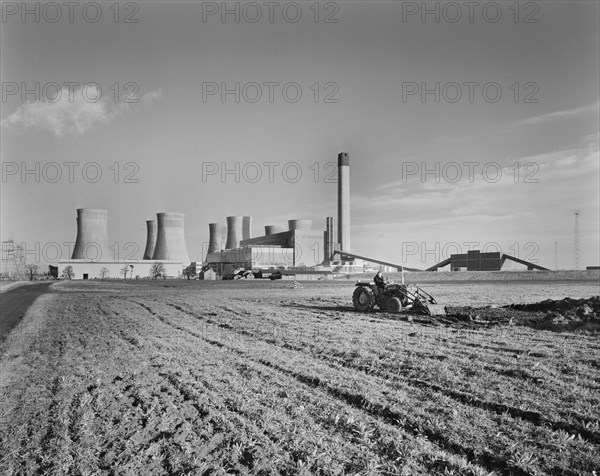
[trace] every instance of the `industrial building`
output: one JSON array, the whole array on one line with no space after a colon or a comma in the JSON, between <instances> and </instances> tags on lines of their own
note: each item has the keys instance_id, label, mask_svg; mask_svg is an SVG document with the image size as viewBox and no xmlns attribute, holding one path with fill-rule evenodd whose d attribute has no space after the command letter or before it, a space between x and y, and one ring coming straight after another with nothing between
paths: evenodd
<instances>
[{"instance_id":1,"label":"industrial building","mask_svg":"<svg viewBox=\"0 0 600 476\"><path fill-rule=\"evenodd\" d=\"M271 225L265 226L265 234L259 237L251 238L249 233L242 233L244 217L231 216L227 217L226 240L223 241L224 227L216 223L209 224L209 251L206 256L205 265L217 268L220 274L231 272L233 269L242 267L256 269L300 267L313 267L325 264L326 251L325 240L327 232L312 229L312 220L303 220L297 219L289 220L287 230Z\"/></svg>"},{"instance_id":2,"label":"industrial building","mask_svg":"<svg viewBox=\"0 0 600 476\"><path fill-rule=\"evenodd\" d=\"M264 225L264 235L252 237L252 216L228 216L225 223L209 223L208 249L203 263L194 261L191 265L184 235L184 215L180 213L157 213L156 220L146 220L147 238L142 260L118 260L111 251L108 230L108 212L104 210L82 208L77 210L77 238L71 260L58 263L61 270L68 265L72 267L76 279L92 279L101 275L103 269L107 269L110 277L122 277L126 268L130 268L129 277L147 277L154 263L163 263L168 276L181 276L184 268L192 265L199 275L211 270L223 275L238 269L286 270L286 276L305 275L306 280L311 278L307 274L362 272L371 268L366 265L370 261L400 270L402 266L357 256L351 253L350 210L350 171L349 155L343 151L338 156L337 230L333 217L324 217L323 227L314 227L311 219L289 219L286 227L278 225Z\"/></svg>"},{"instance_id":3,"label":"industrial building","mask_svg":"<svg viewBox=\"0 0 600 476\"><path fill-rule=\"evenodd\" d=\"M324 229L313 226L312 220L302 219L289 219L286 227L271 225L264 225L264 235L255 238L251 236L252 217L228 216L225 223L209 223L209 246L202 269L213 269L221 275L228 274L239 268L270 270L277 269L287 271L281 275L290 276L303 276L303 279L310 279L310 273L317 275L321 273L358 273L375 269L372 264L378 265L377 269L394 270L400 271L404 266L353 254L351 251L350 176L350 162L348 152L338 153L337 230L333 217L324 217ZM417 271L413 267L404 270Z\"/></svg>"},{"instance_id":4,"label":"industrial building","mask_svg":"<svg viewBox=\"0 0 600 476\"><path fill-rule=\"evenodd\" d=\"M506 260L510 260L526 266L528 270L548 270L548 269L533 263L505 254L498 252L488 252L481 253L480 250L471 250L464 254L453 254L447 259L427 269L426 271L435 271L446 266L450 266L451 271L500 271Z\"/></svg>"},{"instance_id":5,"label":"industrial building","mask_svg":"<svg viewBox=\"0 0 600 476\"><path fill-rule=\"evenodd\" d=\"M230 216L226 218L226 225L218 223L209 223L209 245L204 266L215 269L221 274L229 273L238 268L255 269L283 269L290 270L302 268L320 271L333 265L337 272L364 271L364 263L349 254L351 245L350 220L350 208L349 155L345 152L338 154L338 225L336 234L334 227L334 217L324 218L324 229L314 229L312 220L304 219L289 219L286 227L271 225L264 225L264 235L253 238L251 234L252 217ZM346 252L342 257L338 253L341 249Z\"/></svg>"},{"instance_id":6,"label":"industrial building","mask_svg":"<svg viewBox=\"0 0 600 476\"><path fill-rule=\"evenodd\" d=\"M333 217L324 217L322 228L308 219L288 219L287 226L273 225L264 225L264 234L254 237L252 233L252 216L228 216L225 223L209 223L208 248L204 260L191 262L186 245L184 233L184 215L180 213L157 213L156 220L146 221L147 236L143 259L122 261L114 258L109 246L108 227L108 214L106 210L81 208L77 210L77 237L71 260L58 263L62 270L67 265L72 266L76 278L90 279L100 276L104 267L111 277L122 277L126 267L130 271L128 277L148 277L153 264L160 263L165 267L165 274L171 277L181 277L184 269L195 271L194 275L226 275L240 269L272 272L276 270L286 272L281 274L289 277L302 275L306 279L311 279L311 275L359 273L376 269L416 271L420 270L355 254L351 251L350 208L350 162L348 153L338 153L337 228ZM449 265L451 270L486 271L500 270L507 259L525 265L529 269L547 269L538 265L501 253L482 253L477 249L464 254L456 254L426 270L434 271Z\"/></svg>"}]
</instances>

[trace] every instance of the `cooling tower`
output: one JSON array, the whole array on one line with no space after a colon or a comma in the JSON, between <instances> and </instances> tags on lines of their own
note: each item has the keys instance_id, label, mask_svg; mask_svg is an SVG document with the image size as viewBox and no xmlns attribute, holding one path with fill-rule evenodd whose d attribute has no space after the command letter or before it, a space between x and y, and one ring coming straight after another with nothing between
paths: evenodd
<instances>
[{"instance_id":1,"label":"cooling tower","mask_svg":"<svg viewBox=\"0 0 600 476\"><path fill-rule=\"evenodd\" d=\"M225 244L226 236L227 231L226 226L218 223L209 223L209 242L208 249L207 253L213 253L221 250Z\"/></svg>"},{"instance_id":2,"label":"cooling tower","mask_svg":"<svg viewBox=\"0 0 600 476\"><path fill-rule=\"evenodd\" d=\"M71 259L86 259L92 261L110 261L114 260L114 256L109 247L108 237L107 214L107 210L81 208L77 210L77 236Z\"/></svg>"},{"instance_id":3,"label":"cooling tower","mask_svg":"<svg viewBox=\"0 0 600 476\"><path fill-rule=\"evenodd\" d=\"M306 219L295 219L293 220L288 220L288 225L289 231L296 230L311 230L312 228L312 220Z\"/></svg>"},{"instance_id":4,"label":"cooling tower","mask_svg":"<svg viewBox=\"0 0 600 476\"><path fill-rule=\"evenodd\" d=\"M228 216L227 219L227 234L226 249L234 249L239 248L239 243L243 236L243 217L239 216Z\"/></svg>"},{"instance_id":5,"label":"cooling tower","mask_svg":"<svg viewBox=\"0 0 600 476\"><path fill-rule=\"evenodd\" d=\"M286 231L283 227L277 226L269 225L264 227L265 229L265 236L268 236L273 234L285 232Z\"/></svg>"},{"instance_id":6,"label":"cooling tower","mask_svg":"<svg viewBox=\"0 0 600 476\"><path fill-rule=\"evenodd\" d=\"M155 220L147 220L147 237L146 246L143 257L144 260L150 260L152 259L156 243L157 235L157 226Z\"/></svg>"},{"instance_id":7,"label":"cooling tower","mask_svg":"<svg viewBox=\"0 0 600 476\"><path fill-rule=\"evenodd\" d=\"M246 216L243 217L242 230L242 240L247 240L252 238L252 217Z\"/></svg>"},{"instance_id":8,"label":"cooling tower","mask_svg":"<svg viewBox=\"0 0 600 476\"><path fill-rule=\"evenodd\" d=\"M338 156L338 240L341 250L351 252L350 233L350 201L349 178L349 154L341 152Z\"/></svg>"},{"instance_id":9,"label":"cooling tower","mask_svg":"<svg viewBox=\"0 0 600 476\"><path fill-rule=\"evenodd\" d=\"M186 267L190 262L184 236L184 214L180 213L157 213L157 234L156 243L152 259L155 260L170 260L181 261Z\"/></svg>"}]
</instances>

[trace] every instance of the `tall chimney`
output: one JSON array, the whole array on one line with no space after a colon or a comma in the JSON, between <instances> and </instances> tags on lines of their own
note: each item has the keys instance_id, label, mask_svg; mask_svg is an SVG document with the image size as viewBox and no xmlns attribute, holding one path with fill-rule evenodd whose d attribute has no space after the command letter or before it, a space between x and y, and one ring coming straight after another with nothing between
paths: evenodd
<instances>
[{"instance_id":1,"label":"tall chimney","mask_svg":"<svg viewBox=\"0 0 600 476\"><path fill-rule=\"evenodd\" d=\"M243 217L239 216L228 216L227 219L227 234L226 249L234 249L239 248L239 243L243 236Z\"/></svg>"},{"instance_id":2,"label":"tall chimney","mask_svg":"<svg viewBox=\"0 0 600 476\"><path fill-rule=\"evenodd\" d=\"M242 232L242 239L244 240L251 239L252 237L252 217L246 216L243 217Z\"/></svg>"},{"instance_id":3,"label":"tall chimney","mask_svg":"<svg viewBox=\"0 0 600 476\"><path fill-rule=\"evenodd\" d=\"M151 260L153 256L157 238L157 225L155 220L147 220L147 240L145 249L143 257L144 260Z\"/></svg>"},{"instance_id":4,"label":"tall chimney","mask_svg":"<svg viewBox=\"0 0 600 476\"><path fill-rule=\"evenodd\" d=\"M226 226L222 224L216 223L209 223L209 242L208 249L207 253L213 253L219 251L224 247L226 238Z\"/></svg>"},{"instance_id":5,"label":"tall chimney","mask_svg":"<svg viewBox=\"0 0 600 476\"><path fill-rule=\"evenodd\" d=\"M351 252L350 227L350 201L349 178L349 157L348 153L343 152L338 154L338 240L341 251Z\"/></svg>"},{"instance_id":6,"label":"tall chimney","mask_svg":"<svg viewBox=\"0 0 600 476\"><path fill-rule=\"evenodd\" d=\"M334 217L326 217L326 231L324 231L324 262L328 264L331 260L335 252L335 246L334 223Z\"/></svg>"},{"instance_id":7,"label":"tall chimney","mask_svg":"<svg viewBox=\"0 0 600 476\"><path fill-rule=\"evenodd\" d=\"M82 208L77 210L77 236L71 259L85 259L91 261L114 261L114 255L109 248L108 233L107 214L106 210Z\"/></svg>"},{"instance_id":8,"label":"tall chimney","mask_svg":"<svg viewBox=\"0 0 600 476\"><path fill-rule=\"evenodd\" d=\"M184 214L180 213L166 213L157 213L157 238L152 260L171 260L182 261L183 265L187 266L190 262L185 241L184 232Z\"/></svg>"}]
</instances>

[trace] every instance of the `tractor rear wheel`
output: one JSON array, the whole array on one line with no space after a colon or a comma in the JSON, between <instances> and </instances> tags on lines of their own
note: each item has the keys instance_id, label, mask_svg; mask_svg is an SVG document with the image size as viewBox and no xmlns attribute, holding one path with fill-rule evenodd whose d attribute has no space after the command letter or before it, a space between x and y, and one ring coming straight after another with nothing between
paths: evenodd
<instances>
[{"instance_id":1,"label":"tractor rear wheel","mask_svg":"<svg viewBox=\"0 0 600 476\"><path fill-rule=\"evenodd\" d=\"M375 296L373 292L369 287L364 286L360 286L355 289L353 296L353 304L356 310L363 312L368 311L372 311L375 305Z\"/></svg>"},{"instance_id":2,"label":"tractor rear wheel","mask_svg":"<svg viewBox=\"0 0 600 476\"><path fill-rule=\"evenodd\" d=\"M392 297L387 300L386 305L386 310L389 312L397 313L401 311L402 305L401 300L397 297Z\"/></svg>"}]
</instances>

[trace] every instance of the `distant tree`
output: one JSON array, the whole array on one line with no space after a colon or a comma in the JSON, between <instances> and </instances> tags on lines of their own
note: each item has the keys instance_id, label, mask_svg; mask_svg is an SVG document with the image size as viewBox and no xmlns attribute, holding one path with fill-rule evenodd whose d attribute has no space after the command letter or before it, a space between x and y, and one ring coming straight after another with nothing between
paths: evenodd
<instances>
[{"instance_id":1,"label":"distant tree","mask_svg":"<svg viewBox=\"0 0 600 476\"><path fill-rule=\"evenodd\" d=\"M33 281L34 277L37 273L39 266L35 264L27 264L24 266L27 271L28 271L30 281Z\"/></svg>"},{"instance_id":2,"label":"distant tree","mask_svg":"<svg viewBox=\"0 0 600 476\"><path fill-rule=\"evenodd\" d=\"M108 277L109 277L110 273L109 269L103 266L99 272L99 275L100 279L104 279Z\"/></svg>"},{"instance_id":3,"label":"distant tree","mask_svg":"<svg viewBox=\"0 0 600 476\"><path fill-rule=\"evenodd\" d=\"M160 263L154 263L151 267L150 272L150 276L154 279L156 279L162 275L165 274L165 269L164 264L159 262Z\"/></svg>"},{"instance_id":4,"label":"distant tree","mask_svg":"<svg viewBox=\"0 0 600 476\"><path fill-rule=\"evenodd\" d=\"M120 271L121 275L123 275L124 279L127 279L127 275L129 271L129 267L128 265L124 265L124 266Z\"/></svg>"},{"instance_id":5,"label":"distant tree","mask_svg":"<svg viewBox=\"0 0 600 476\"><path fill-rule=\"evenodd\" d=\"M190 265L184 269L182 273L188 280L192 277L194 277L195 279L196 271L195 266L191 265Z\"/></svg>"},{"instance_id":6,"label":"distant tree","mask_svg":"<svg viewBox=\"0 0 600 476\"><path fill-rule=\"evenodd\" d=\"M134 279L133 278L134 265L132 264L129 265L130 271L130 279Z\"/></svg>"},{"instance_id":7,"label":"distant tree","mask_svg":"<svg viewBox=\"0 0 600 476\"><path fill-rule=\"evenodd\" d=\"M67 265L62 271L62 275L64 278L68 278L70 281L74 276L74 274L73 269L71 265Z\"/></svg>"}]
</instances>

